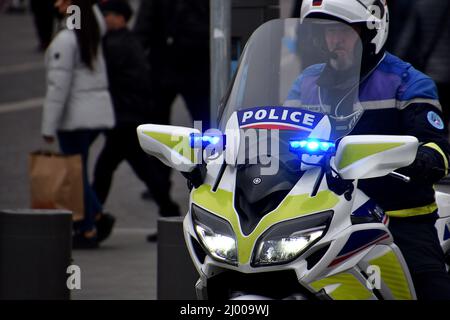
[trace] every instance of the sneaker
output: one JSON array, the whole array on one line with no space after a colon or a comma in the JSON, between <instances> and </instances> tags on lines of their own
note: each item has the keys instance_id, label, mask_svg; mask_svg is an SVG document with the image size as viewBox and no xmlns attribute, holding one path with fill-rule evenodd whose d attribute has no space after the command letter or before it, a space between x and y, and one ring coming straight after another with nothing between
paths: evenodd
<instances>
[{"instance_id":1,"label":"sneaker","mask_svg":"<svg viewBox=\"0 0 450 320\"><path fill-rule=\"evenodd\" d=\"M72 240L72 249L76 250L79 249L95 249L99 247L99 243L97 239L97 237L93 237L89 238L80 233L78 234L73 235Z\"/></svg>"},{"instance_id":2,"label":"sneaker","mask_svg":"<svg viewBox=\"0 0 450 320\"><path fill-rule=\"evenodd\" d=\"M180 210L179 206L175 202L171 201L159 207L159 215L162 217L173 217L180 216Z\"/></svg>"},{"instance_id":3,"label":"sneaker","mask_svg":"<svg viewBox=\"0 0 450 320\"><path fill-rule=\"evenodd\" d=\"M116 219L114 216L108 213L103 213L100 217L96 222L97 236L97 240L99 243L105 240L111 235Z\"/></svg>"}]
</instances>

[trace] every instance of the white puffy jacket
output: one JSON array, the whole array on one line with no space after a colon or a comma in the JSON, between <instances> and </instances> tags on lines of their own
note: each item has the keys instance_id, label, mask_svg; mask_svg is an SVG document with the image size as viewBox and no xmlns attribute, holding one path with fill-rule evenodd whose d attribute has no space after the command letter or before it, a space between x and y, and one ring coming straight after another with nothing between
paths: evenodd
<instances>
[{"instance_id":1,"label":"white puffy jacket","mask_svg":"<svg viewBox=\"0 0 450 320\"><path fill-rule=\"evenodd\" d=\"M114 113L111 98L108 91L108 84L106 67L100 45L98 55L94 63L94 71L91 70L82 62L75 32L68 29L64 29L57 34L46 53L47 89L42 120L42 135L47 136L54 136L58 130L97 129L114 127Z\"/></svg>"}]
</instances>

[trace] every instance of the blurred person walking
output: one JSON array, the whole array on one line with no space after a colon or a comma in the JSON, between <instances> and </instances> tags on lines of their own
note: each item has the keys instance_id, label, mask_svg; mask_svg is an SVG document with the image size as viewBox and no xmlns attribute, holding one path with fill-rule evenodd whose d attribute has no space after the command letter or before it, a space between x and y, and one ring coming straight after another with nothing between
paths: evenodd
<instances>
[{"instance_id":1,"label":"blurred person walking","mask_svg":"<svg viewBox=\"0 0 450 320\"><path fill-rule=\"evenodd\" d=\"M110 92L112 97L116 118L116 126L111 130L106 132L106 142L95 166L94 180L93 187L101 203L105 203L109 192L114 172L122 161L126 160L130 165L140 180L146 184L159 208L159 215L164 216L179 215L179 207L170 197L168 181L162 180L157 171L158 167L152 166L148 157L141 148L137 137L136 128L141 124L152 122L151 98L149 94L150 86L148 64L142 47L135 35L127 28L127 24L132 16L132 9L126 0L108 0L102 2L100 7L104 15L108 31L103 40L103 49L106 61Z\"/></svg>"},{"instance_id":2,"label":"blurred person walking","mask_svg":"<svg viewBox=\"0 0 450 320\"><path fill-rule=\"evenodd\" d=\"M26 12L27 8L25 0L6 0L4 5L0 3L0 6L5 8L7 9L9 13L18 13L22 14Z\"/></svg>"},{"instance_id":3,"label":"blurred person walking","mask_svg":"<svg viewBox=\"0 0 450 320\"><path fill-rule=\"evenodd\" d=\"M386 50L393 53L397 51L400 39L401 39L406 26L405 21L407 21L416 0L389 0L387 3L389 10L389 14L391 18L389 26L389 34L388 38L386 42Z\"/></svg>"},{"instance_id":4,"label":"blurred person walking","mask_svg":"<svg viewBox=\"0 0 450 320\"><path fill-rule=\"evenodd\" d=\"M92 0L57 0L55 6L61 14L65 15L69 6L74 5L79 6L81 13L81 28L72 30L66 28L60 31L52 41L46 54L46 67L47 89L42 118L42 134L46 142L53 143L57 135L61 151L65 154L81 154L83 163L84 196L85 212L84 220L74 223L73 248L98 248L98 238L102 238L109 230L96 229L96 220L102 216L102 207L88 181L87 164L89 148L101 131L114 126L114 114L111 98L108 91L106 68L100 44L101 30L99 23L103 17L96 6L92 7Z\"/></svg>"},{"instance_id":5,"label":"blurred person walking","mask_svg":"<svg viewBox=\"0 0 450 320\"><path fill-rule=\"evenodd\" d=\"M152 84L152 92L158 105L155 111L155 121L162 124L168 124L170 120L170 108L178 93L182 96L194 121L202 121L204 130L208 129L209 123L209 80L210 76L209 27L209 0L193 0L189 1L181 0L147 0L142 2L135 26L135 31L148 54Z\"/></svg>"},{"instance_id":6,"label":"blurred person walking","mask_svg":"<svg viewBox=\"0 0 450 320\"><path fill-rule=\"evenodd\" d=\"M421 71L429 75L437 84L439 96L443 111L444 120L447 125L447 131L450 117L450 97L449 97L450 85L450 1L446 0L416 0L412 1L402 0L395 0L391 5L397 9L393 13L400 15L399 19L394 17L390 20L402 19L404 25L396 37L394 42L390 44L391 50L400 57L409 61Z\"/></svg>"},{"instance_id":7,"label":"blurred person walking","mask_svg":"<svg viewBox=\"0 0 450 320\"><path fill-rule=\"evenodd\" d=\"M54 6L56 0L30 0L30 7L34 17L34 22L36 29L39 41L39 45L38 49L41 51L45 51L49 45L51 41L53 34L55 22L56 14Z\"/></svg>"},{"instance_id":8,"label":"blurred person walking","mask_svg":"<svg viewBox=\"0 0 450 320\"><path fill-rule=\"evenodd\" d=\"M0 0L0 13L3 13L4 12L9 8L11 0Z\"/></svg>"},{"instance_id":9,"label":"blurred person walking","mask_svg":"<svg viewBox=\"0 0 450 320\"><path fill-rule=\"evenodd\" d=\"M294 18L299 18L300 16L300 11L302 6L303 0L294 0L294 2L291 13L291 17Z\"/></svg>"},{"instance_id":10,"label":"blurred person walking","mask_svg":"<svg viewBox=\"0 0 450 320\"><path fill-rule=\"evenodd\" d=\"M150 67L151 87L149 88L155 101L155 106L151 123L169 124L172 105L177 95L181 95L194 121L202 121L202 127L204 131L209 128L210 112L210 68L209 35L209 0L193 0L189 1L183 0L144 0L141 5L134 29L148 55ZM158 168L158 181L167 181L169 187L163 187L170 192L170 168L165 166L155 159L151 157L152 165Z\"/></svg>"}]
</instances>

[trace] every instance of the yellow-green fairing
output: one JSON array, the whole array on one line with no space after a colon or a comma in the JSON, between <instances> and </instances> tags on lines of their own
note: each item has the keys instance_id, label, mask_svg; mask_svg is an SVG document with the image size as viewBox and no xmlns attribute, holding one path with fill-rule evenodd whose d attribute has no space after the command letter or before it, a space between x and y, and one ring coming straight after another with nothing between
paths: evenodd
<instances>
[{"instance_id":1,"label":"yellow-green fairing","mask_svg":"<svg viewBox=\"0 0 450 320\"><path fill-rule=\"evenodd\" d=\"M309 285L317 292L323 288L330 285L338 285L338 287L332 291L327 294L335 300L365 300L369 299L374 296L371 291L367 289L365 285L360 282L355 276L349 273L341 273L336 275L325 278L314 282Z\"/></svg>"},{"instance_id":2,"label":"yellow-green fairing","mask_svg":"<svg viewBox=\"0 0 450 320\"><path fill-rule=\"evenodd\" d=\"M402 267L397 257L394 252L391 250L385 254L380 257L371 260L369 265L379 266L381 274L383 282L390 288L392 294L396 300L412 300L412 297L407 279Z\"/></svg>"},{"instance_id":3,"label":"yellow-green fairing","mask_svg":"<svg viewBox=\"0 0 450 320\"><path fill-rule=\"evenodd\" d=\"M153 132L147 131L143 133L168 147L194 163L196 162L196 151L190 147L190 140L188 136L187 136L157 132Z\"/></svg>"},{"instance_id":4,"label":"yellow-green fairing","mask_svg":"<svg viewBox=\"0 0 450 320\"><path fill-rule=\"evenodd\" d=\"M288 195L278 207L263 218L249 236L244 235L240 227L238 215L233 205L233 193L225 190L219 189L215 192L211 191L211 185L203 185L193 191L192 199L194 203L214 214L227 220L231 225L236 236L238 251L238 262L241 264L246 264L250 261L253 248L257 240L268 228L277 223L309 214L321 212L334 208L340 200L334 193L327 190L320 192L314 197L310 197L309 194L295 195Z\"/></svg>"},{"instance_id":5,"label":"yellow-green fairing","mask_svg":"<svg viewBox=\"0 0 450 320\"><path fill-rule=\"evenodd\" d=\"M369 156L389 150L404 145L403 143L381 143L377 144L350 144L345 147L342 157L339 162L337 166L340 170L360 160Z\"/></svg>"},{"instance_id":6,"label":"yellow-green fairing","mask_svg":"<svg viewBox=\"0 0 450 320\"><path fill-rule=\"evenodd\" d=\"M390 250L378 258L375 258L369 261L370 265L379 267L382 280L390 290L393 296L397 300L411 300L412 296L405 273L397 257L393 251ZM336 289L329 293L329 296L336 300L367 300L373 296L372 292L352 274L345 272L312 282L310 285L317 293L324 287L332 285L339 285Z\"/></svg>"}]
</instances>

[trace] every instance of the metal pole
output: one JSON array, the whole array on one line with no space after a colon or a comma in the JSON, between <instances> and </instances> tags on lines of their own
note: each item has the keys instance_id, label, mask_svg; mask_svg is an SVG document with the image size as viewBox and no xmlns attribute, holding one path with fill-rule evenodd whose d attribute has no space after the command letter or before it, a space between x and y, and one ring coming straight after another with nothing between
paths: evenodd
<instances>
[{"instance_id":1,"label":"metal pole","mask_svg":"<svg viewBox=\"0 0 450 320\"><path fill-rule=\"evenodd\" d=\"M231 0L210 0L210 58L211 72L210 83L211 103L210 107L211 121L211 127L217 127L217 110L220 102L225 93L230 80L231 42Z\"/></svg>"}]
</instances>

